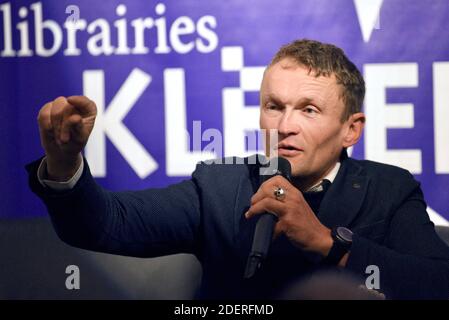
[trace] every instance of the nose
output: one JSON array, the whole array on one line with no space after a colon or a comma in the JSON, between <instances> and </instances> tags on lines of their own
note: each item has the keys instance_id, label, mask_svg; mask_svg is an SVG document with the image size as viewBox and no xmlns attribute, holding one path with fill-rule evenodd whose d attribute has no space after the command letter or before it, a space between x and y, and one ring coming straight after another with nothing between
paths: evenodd
<instances>
[{"instance_id":1,"label":"nose","mask_svg":"<svg viewBox=\"0 0 449 320\"><path fill-rule=\"evenodd\" d=\"M278 128L279 135L284 136L296 135L300 132L299 125L298 121L295 118L294 113L287 109L283 114L279 121Z\"/></svg>"}]
</instances>

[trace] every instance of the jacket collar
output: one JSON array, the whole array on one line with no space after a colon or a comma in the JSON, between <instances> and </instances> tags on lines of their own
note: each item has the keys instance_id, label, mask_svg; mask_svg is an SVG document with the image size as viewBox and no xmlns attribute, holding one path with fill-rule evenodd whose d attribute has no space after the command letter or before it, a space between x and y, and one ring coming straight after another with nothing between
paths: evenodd
<instances>
[{"instance_id":1,"label":"jacket collar","mask_svg":"<svg viewBox=\"0 0 449 320\"><path fill-rule=\"evenodd\" d=\"M362 166L353 159L348 157L346 150L344 149L340 157L341 164L336 177L323 198L321 205L320 210L316 215L323 224L330 228L337 226L343 226L348 227L358 214L365 198L370 180L365 174ZM253 191L256 192L262 182L261 177L257 171L261 166L260 160L267 161L266 157L261 155L256 160L255 155L250 158L252 162L258 164L252 168L254 169L252 176Z\"/></svg>"}]
</instances>

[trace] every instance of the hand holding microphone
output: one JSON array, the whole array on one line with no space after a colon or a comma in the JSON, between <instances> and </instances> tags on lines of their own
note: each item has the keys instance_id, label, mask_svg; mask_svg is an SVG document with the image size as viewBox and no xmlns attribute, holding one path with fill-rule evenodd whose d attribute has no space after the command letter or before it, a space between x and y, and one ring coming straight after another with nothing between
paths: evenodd
<instances>
[{"instance_id":1,"label":"hand holding microphone","mask_svg":"<svg viewBox=\"0 0 449 320\"><path fill-rule=\"evenodd\" d=\"M245 272L245 278L251 278L259 267L262 262L267 256L273 235L274 227L278 219L275 214L268 212L263 212L256 225L251 251L249 255ZM290 163L285 158L279 157L271 160L267 168L260 168L266 172L264 172L262 181L265 182L269 179L277 175L280 175L290 181L291 169ZM277 199L283 199L285 196L285 191L282 187L278 187L274 190L274 194Z\"/></svg>"},{"instance_id":2,"label":"hand holding microphone","mask_svg":"<svg viewBox=\"0 0 449 320\"><path fill-rule=\"evenodd\" d=\"M278 157L273 160L278 162L277 169L271 175L267 175L265 180L251 199L251 206L245 216L249 219L261 213L262 215L256 225L251 252L250 252L247 263L244 278L251 278L255 273L268 254L269 249L273 236L273 232L275 237L282 233L286 236L293 245L305 251L309 251L319 253L324 257L328 254L333 242L331 235L331 230L322 224L318 219L304 198L302 192L293 185L290 178L291 170L290 163L286 159ZM274 167L273 166L270 160L270 167Z\"/></svg>"}]
</instances>

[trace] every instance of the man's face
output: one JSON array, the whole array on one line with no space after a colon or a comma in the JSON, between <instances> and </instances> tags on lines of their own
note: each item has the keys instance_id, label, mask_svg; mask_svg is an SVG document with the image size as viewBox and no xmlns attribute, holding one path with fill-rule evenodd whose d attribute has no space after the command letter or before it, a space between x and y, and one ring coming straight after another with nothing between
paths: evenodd
<instances>
[{"instance_id":1,"label":"man's face","mask_svg":"<svg viewBox=\"0 0 449 320\"><path fill-rule=\"evenodd\" d=\"M336 82L334 75L327 77L323 76L315 77L312 71L309 75L307 68L299 65L290 59L286 58L267 69L263 79L260 95L261 100L260 121L260 129L278 129L278 145L267 145L267 150L274 150L278 155L288 159L292 167L292 175L315 183L332 169L339 157L344 144L344 137L348 129L348 120L344 124L340 121L344 108L344 103L339 96L341 88ZM270 151L270 155L274 153Z\"/></svg>"}]
</instances>

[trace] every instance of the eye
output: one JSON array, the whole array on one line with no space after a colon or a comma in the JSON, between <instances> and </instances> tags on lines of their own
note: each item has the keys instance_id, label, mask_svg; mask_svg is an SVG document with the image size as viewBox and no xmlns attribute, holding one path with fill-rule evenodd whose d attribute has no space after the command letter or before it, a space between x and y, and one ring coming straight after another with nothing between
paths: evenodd
<instances>
[{"instance_id":1,"label":"eye","mask_svg":"<svg viewBox=\"0 0 449 320\"><path fill-rule=\"evenodd\" d=\"M272 103L268 103L266 106L266 109L269 110L280 110L281 108L281 107L277 105Z\"/></svg>"},{"instance_id":2,"label":"eye","mask_svg":"<svg viewBox=\"0 0 449 320\"><path fill-rule=\"evenodd\" d=\"M306 109L305 107L305 112L308 113L314 113L317 111L311 107L307 107Z\"/></svg>"},{"instance_id":3,"label":"eye","mask_svg":"<svg viewBox=\"0 0 449 320\"><path fill-rule=\"evenodd\" d=\"M308 115L312 116L316 116L319 113L317 108L311 105L310 105L303 108L303 112L307 114Z\"/></svg>"}]
</instances>

